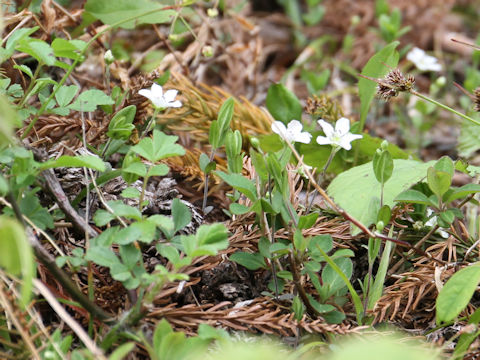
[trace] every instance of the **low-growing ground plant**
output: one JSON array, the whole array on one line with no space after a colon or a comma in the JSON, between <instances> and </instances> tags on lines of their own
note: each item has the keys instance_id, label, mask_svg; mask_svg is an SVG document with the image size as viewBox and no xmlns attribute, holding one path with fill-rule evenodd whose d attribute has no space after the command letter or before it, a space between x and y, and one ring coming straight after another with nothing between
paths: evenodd
<instances>
[{"instance_id":1,"label":"low-growing ground plant","mask_svg":"<svg viewBox=\"0 0 480 360\"><path fill-rule=\"evenodd\" d=\"M475 292L480 282L478 259L478 168L470 156L479 149L480 99L478 70L467 67L464 86L451 87L448 58L439 59L401 40L412 31L401 10L381 1L374 2L376 50L358 70L330 52L336 46L347 58L354 45L354 32L345 35L341 43L326 35L311 41L303 28L321 26L329 5L321 1L277 1L288 19L297 58L290 62L281 81L258 87L263 94L254 104L238 94L193 81L232 65L229 55L254 47L241 45L220 53L234 36L214 25L230 19L256 37L258 28L243 15L245 5L219 1L125 1L87 0L76 16L73 2L29 1L1 6L7 14L0 51L0 357L48 359L108 359L135 358L167 359L266 358L282 354L289 359L372 357L435 358L448 347L455 359L475 354L474 345L480 334ZM461 129L458 152L422 159L427 135L443 117ZM401 329L404 321L423 323L415 331L426 339L452 325L458 326L442 348L416 343L386 327L385 335L372 326L392 320ZM403 138L403 148L375 131L382 113L389 113ZM123 41L144 32L157 35L161 45L151 45L144 57L135 58L135 45ZM281 339L242 335L240 331L281 334L290 344L281 344ZM338 93L328 85L348 79L351 85ZM466 97L454 102L446 93L461 88ZM296 80L310 96L301 99L293 91ZM155 62L151 75L139 74L140 63L149 68ZM69 25L55 26L56 15L62 13ZM102 79L93 79L91 65L92 58ZM350 96L341 104L334 99L340 95ZM351 29L362 20L352 16ZM344 344L344 333L355 338ZM261 65L270 66L268 56ZM170 53L157 52L160 46ZM181 57L196 54L187 61Z\"/></svg>"}]
</instances>

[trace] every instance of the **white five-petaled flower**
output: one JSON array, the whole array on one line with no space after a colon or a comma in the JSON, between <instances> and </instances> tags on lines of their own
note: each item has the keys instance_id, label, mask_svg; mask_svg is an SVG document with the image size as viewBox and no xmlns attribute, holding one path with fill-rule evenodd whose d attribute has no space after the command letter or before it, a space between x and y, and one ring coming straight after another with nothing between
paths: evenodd
<instances>
[{"instance_id":1,"label":"white five-petaled flower","mask_svg":"<svg viewBox=\"0 0 480 360\"><path fill-rule=\"evenodd\" d=\"M326 136L318 136L316 140L318 144L323 145L331 145L337 147L341 147L347 150L351 150L351 142L364 136L350 133L350 123L349 119L343 117L338 119L335 125L335 130L332 125L327 122L323 120L318 120L318 123L321 127Z\"/></svg>"},{"instance_id":2,"label":"white five-petaled flower","mask_svg":"<svg viewBox=\"0 0 480 360\"><path fill-rule=\"evenodd\" d=\"M424 50L419 48L415 47L407 54L407 59L413 63L414 63L417 68L422 71L442 71L442 66L439 62L437 58L426 54Z\"/></svg>"},{"instance_id":3,"label":"white five-petaled flower","mask_svg":"<svg viewBox=\"0 0 480 360\"><path fill-rule=\"evenodd\" d=\"M273 132L279 135L283 139L290 142L300 142L308 144L311 140L312 135L307 132L302 132L303 125L297 120L291 120L286 127L282 122L278 121L274 121L271 126Z\"/></svg>"},{"instance_id":4,"label":"white five-petaled flower","mask_svg":"<svg viewBox=\"0 0 480 360\"><path fill-rule=\"evenodd\" d=\"M167 90L164 94L161 86L153 82L151 89L141 89L138 93L143 96L148 98L153 104L157 108L162 110L170 107L177 108L182 106L182 103L178 100L174 100L177 95L178 91L173 89L171 90Z\"/></svg>"}]
</instances>

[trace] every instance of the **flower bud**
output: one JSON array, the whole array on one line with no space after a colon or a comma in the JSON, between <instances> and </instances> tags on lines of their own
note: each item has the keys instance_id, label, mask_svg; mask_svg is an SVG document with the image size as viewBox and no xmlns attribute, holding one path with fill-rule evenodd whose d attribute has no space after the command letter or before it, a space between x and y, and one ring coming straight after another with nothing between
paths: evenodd
<instances>
[{"instance_id":1,"label":"flower bud","mask_svg":"<svg viewBox=\"0 0 480 360\"><path fill-rule=\"evenodd\" d=\"M213 18L217 17L219 13L217 8L209 8L207 11L207 15L212 18Z\"/></svg>"},{"instance_id":2,"label":"flower bud","mask_svg":"<svg viewBox=\"0 0 480 360\"><path fill-rule=\"evenodd\" d=\"M213 49L212 47L207 45L202 48L202 55L206 57L212 57L213 55Z\"/></svg>"},{"instance_id":3,"label":"flower bud","mask_svg":"<svg viewBox=\"0 0 480 360\"><path fill-rule=\"evenodd\" d=\"M104 60L107 65L108 65L112 64L115 60L115 58L111 50L107 50L104 55Z\"/></svg>"}]
</instances>

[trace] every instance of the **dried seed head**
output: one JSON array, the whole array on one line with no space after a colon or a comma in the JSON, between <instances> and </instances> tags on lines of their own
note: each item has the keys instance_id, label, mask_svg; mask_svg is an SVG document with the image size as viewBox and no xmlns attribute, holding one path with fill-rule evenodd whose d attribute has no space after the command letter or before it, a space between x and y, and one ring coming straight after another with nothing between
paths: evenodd
<instances>
[{"instance_id":1,"label":"dried seed head","mask_svg":"<svg viewBox=\"0 0 480 360\"><path fill-rule=\"evenodd\" d=\"M378 96L386 101L393 97L397 96L400 92L406 92L410 91L413 87L415 83L415 78L411 75L404 76L399 69L394 69L387 74L384 79L383 79L378 82L377 93Z\"/></svg>"},{"instance_id":2,"label":"dried seed head","mask_svg":"<svg viewBox=\"0 0 480 360\"><path fill-rule=\"evenodd\" d=\"M474 94L473 101L475 105L474 109L476 110L474 111L480 112L480 87L479 87L474 90Z\"/></svg>"},{"instance_id":3,"label":"dried seed head","mask_svg":"<svg viewBox=\"0 0 480 360\"><path fill-rule=\"evenodd\" d=\"M344 116L343 112L341 108L338 103L334 100L325 95L313 95L313 97L307 99L305 109L306 113L310 114L328 121L333 121Z\"/></svg>"}]
</instances>

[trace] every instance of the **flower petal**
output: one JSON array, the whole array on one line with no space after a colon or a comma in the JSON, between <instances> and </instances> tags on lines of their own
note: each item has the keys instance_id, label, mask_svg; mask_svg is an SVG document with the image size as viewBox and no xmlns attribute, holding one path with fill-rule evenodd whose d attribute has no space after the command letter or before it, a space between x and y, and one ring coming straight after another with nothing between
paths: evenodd
<instances>
[{"instance_id":1,"label":"flower petal","mask_svg":"<svg viewBox=\"0 0 480 360\"><path fill-rule=\"evenodd\" d=\"M351 142L357 139L359 139L363 137L362 135L348 133L340 138L338 145L345 149L346 150L350 150L351 148Z\"/></svg>"},{"instance_id":2,"label":"flower petal","mask_svg":"<svg viewBox=\"0 0 480 360\"><path fill-rule=\"evenodd\" d=\"M157 97L163 97L163 91L162 86L159 85L155 83L153 83L151 89L152 93Z\"/></svg>"},{"instance_id":3,"label":"flower petal","mask_svg":"<svg viewBox=\"0 0 480 360\"><path fill-rule=\"evenodd\" d=\"M287 131L291 131L293 133L300 133L302 130L303 126L300 121L296 120L292 120L288 123L287 127Z\"/></svg>"},{"instance_id":4,"label":"flower petal","mask_svg":"<svg viewBox=\"0 0 480 360\"><path fill-rule=\"evenodd\" d=\"M339 119L338 119L335 125L335 132L340 136L344 136L344 135L349 133L350 127L350 120L347 118L343 117Z\"/></svg>"},{"instance_id":5,"label":"flower petal","mask_svg":"<svg viewBox=\"0 0 480 360\"><path fill-rule=\"evenodd\" d=\"M333 136L334 132L333 126L327 122L322 119L321 119L317 121L320 126L321 126L324 133L325 133L326 137L330 138Z\"/></svg>"},{"instance_id":6,"label":"flower petal","mask_svg":"<svg viewBox=\"0 0 480 360\"><path fill-rule=\"evenodd\" d=\"M323 136L317 136L316 141L319 145L331 145L332 143L331 139L328 138Z\"/></svg>"},{"instance_id":7,"label":"flower petal","mask_svg":"<svg viewBox=\"0 0 480 360\"><path fill-rule=\"evenodd\" d=\"M153 95L151 90L146 89L142 89L138 91L138 94L143 96L147 98L152 101L153 101Z\"/></svg>"},{"instance_id":8,"label":"flower petal","mask_svg":"<svg viewBox=\"0 0 480 360\"><path fill-rule=\"evenodd\" d=\"M171 89L166 91L163 96L166 102L169 103L174 101L176 96L177 96L178 91L174 89Z\"/></svg>"},{"instance_id":9,"label":"flower petal","mask_svg":"<svg viewBox=\"0 0 480 360\"><path fill-rule=\"evenodd\" d=\"M272 131L277 134L284 139L285 139L287 131L287 129L283 122L279 121L274 121L271 126Z\"/></svg>"},{"instance_id":10,"label":"flower petal","mask_svg":"<svg viewBox=\"0 0 480 360\"><path fill-rule=\"evenodd\" d=\"M311 142L312 134L311 134L307 132L302 132L298 134L297 134L294 139L295 142L299 142L303 143L308 144Z\"/></svg>"},{"instance_id":11,"label":"flower petal","mask_svg":"<svg viewBox=\"0 0 480 360\"><path fill-rule=\"evenodd\" d=\"M182 106L182 102L178 100L176 100L176 101L168 103L168 105L169 107L178 108Z\"/></svg>"}]
</instances>

